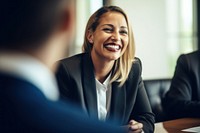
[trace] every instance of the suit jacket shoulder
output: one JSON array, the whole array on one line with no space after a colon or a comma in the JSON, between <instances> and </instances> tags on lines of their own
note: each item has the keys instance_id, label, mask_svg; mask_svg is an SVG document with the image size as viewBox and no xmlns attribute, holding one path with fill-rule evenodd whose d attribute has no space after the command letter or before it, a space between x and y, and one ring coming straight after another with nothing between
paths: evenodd
<instances>
[{"instance_id":1,"label":"suit jacket shoulder","mask_svg":"<svg viewBox=\"0 0 200 133\"><path fill-rule=\"evenodd\" d=\"M72 105L68 103L65 103L61 101L52 101L46 98L42 92L35 86L27 81L8 75L0 73L0 132L5 133L9 132L22 133L22 132L33 133L37 132L38 133L64 133L71 132L75 133L84 132L90 132L101 133L103 132L108 133L113 132L120 133L124 133L123 129L116 127L116 125L101 123L93 119L89 119L76 108Z\"/></svg>"},{"instance_id":2,"label":"suit jacket shoulder","mask_svg":"<svg viewBox=\"0 0 200 133\"><path fill-rule=\"evenodd\" d=\"M191 53L185 54L180 55L177 61L176 71L179 72L180 69L181 71L181 69L191 77L195 77L191 75L196 75L196 77L199 77L200 69L199 70L200 66L200 51L196 51Z\"/></svg>"},{"instance_id":3,"label":"suit jacket shoulder","mask_svg":"<svg viewBox=\"0 0 200 133\"><path fill-rule=\"evenodd\" d=\"M137 79L141 76L142 70L142 65L141 61L138 57L134 57L136 58L134 59L132 67L130 71L129 76L127 80L128 81L129 81L136 78Z\"/></svg>"},{"instance_id":4,"label":"suit jacket shoulder","mask_svg":"<svg viewBox=\"0 0 200 133\"><path fill-rule=\"evenodd\" d=\"M71 71L76 70L78 70L77 66L78 67L80 67L82 56L85 54L78 54L67 58L65 58L59 61L60 65L62 65L71 70Z\"/></svg>"}]
</instances>

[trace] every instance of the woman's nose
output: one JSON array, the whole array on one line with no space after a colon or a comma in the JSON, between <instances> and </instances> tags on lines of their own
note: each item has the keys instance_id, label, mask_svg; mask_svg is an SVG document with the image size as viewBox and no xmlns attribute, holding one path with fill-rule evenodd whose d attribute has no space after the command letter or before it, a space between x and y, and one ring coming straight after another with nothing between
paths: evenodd
<instances>
[{"instance_id":1,"label":"woman's nose","mask_svg":"<svg viewBox=\"0 0 200 133\"><path fill-rule=\"evenodd\" d=\"M117 32L113 32L112 37L111 35L111 39L116 41L120 40L120 34Z\"/></svg>"}]
</instances>

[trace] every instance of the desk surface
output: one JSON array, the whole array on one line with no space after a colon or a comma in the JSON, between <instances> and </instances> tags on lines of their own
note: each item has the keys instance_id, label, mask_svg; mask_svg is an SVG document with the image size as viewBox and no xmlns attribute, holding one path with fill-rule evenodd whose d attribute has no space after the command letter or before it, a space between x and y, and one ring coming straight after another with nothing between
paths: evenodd
<instances>
[{"instance_id":1,"label":"desk surface","mask_svg":"<svg viewBox=\"0 0 200 133\"><path fill-rule=\"evenodd\" d=\"M156 123L155 126L155 133L187 133L182 131L181 130L188 128L194 127L196 126L200 126L200 119L194 118L182 118L180 119L173 120L162 122Z\"/></svg>"}]
</instances>

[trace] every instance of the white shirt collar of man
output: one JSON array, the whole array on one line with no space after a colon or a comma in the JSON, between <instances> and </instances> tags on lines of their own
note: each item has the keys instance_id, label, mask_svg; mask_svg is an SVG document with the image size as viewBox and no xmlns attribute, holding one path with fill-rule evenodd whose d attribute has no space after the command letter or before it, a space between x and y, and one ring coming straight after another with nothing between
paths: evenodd
<instances>
[{"instance_id":1,"label":"white shirt collar of man","mask_svg":"<svg viewBox=\"0 0 200 133\"><path fill-rule=\"evenodd\" d=\"M53 101L58 100L59 96L59 93L55 77L54 75L43 63L36 59L28 55L24 55L14 54L2 53L4 54L0 54L0 71L4 73L8 73L8 74L16 76L25 80L33 84L39 88L44 94L48 99L53 100Z\"/></svg>"}]
</instances>

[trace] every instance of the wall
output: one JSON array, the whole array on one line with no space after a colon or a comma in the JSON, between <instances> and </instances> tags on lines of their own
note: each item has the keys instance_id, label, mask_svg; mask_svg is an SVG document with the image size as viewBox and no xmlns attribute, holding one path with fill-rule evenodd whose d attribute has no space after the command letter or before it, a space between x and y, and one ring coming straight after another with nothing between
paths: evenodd
<instances>
[{"instance_id":1,"label":"wall","mask_svg":"<svg viewBox=\"0 0 200 133\"><path fill-rule=\"evenodd\" d=\"M127 13L129 17L133 27L134 37L135 35L136 51L136 56L140 58L142 60L143 70L143 78L147 79L154 78L168 77L170 76L168 71L167 64L168 64L167 59L167 48L166 35L167 37L166 28L166 18L165 5L165 1L161 0L113 0L113 4L119 6L124 9Z\"/></svg>"},{"instance_id":2,"label":"wall","mask_svg":"<svg viewBox=\"0 0 200 133\"><path fill-rule=\"evenodd\" d=\"M112 0L113 5L117 5L124 9L127 13L130 19L132 25L135 38L136 48L136 56L142 60L143 68L143 75L142 75L144 79L169 78L173 76L177 58L182 53L187 53L196 50L195 34L193 30L195 27L193 20L193 9L192 5L193 1L189 0Z\"/></svg>"}]
</instances>

